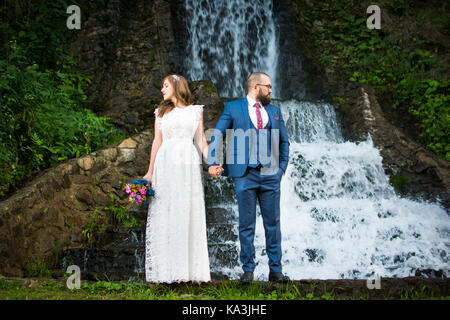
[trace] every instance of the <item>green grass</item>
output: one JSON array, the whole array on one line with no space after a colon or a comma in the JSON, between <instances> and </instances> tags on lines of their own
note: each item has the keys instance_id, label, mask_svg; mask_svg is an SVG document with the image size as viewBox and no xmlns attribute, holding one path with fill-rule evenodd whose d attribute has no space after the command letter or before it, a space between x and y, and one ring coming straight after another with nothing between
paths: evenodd
<instances>
[{"instance_id":1,"label":"green grass","mask_svg":"<svg viewBox=\"0 0 450 320\"><path fill-rule=\"evenodd\" d=\"M289 282L285 284L279 284L267 282L242 283L238 281L215 281L208 283L203 283L157 284L141 282L118 282L102 281L92 282L82 281L81 289L68 289L65 282L61 280L0 279L0 300L348 300L365 300L370 299L370 292L363 292L357 297L348 297L334 293L334 287L322 287L320 291L316 282L306 284L295 282ZM398 297L390 297L383 294L381 299L394 299L411 300L426 299L449 300L450 297L437 297L430 288L423 286L419 288L407 288L399 293Z\"/></svg>"}]
</instances>

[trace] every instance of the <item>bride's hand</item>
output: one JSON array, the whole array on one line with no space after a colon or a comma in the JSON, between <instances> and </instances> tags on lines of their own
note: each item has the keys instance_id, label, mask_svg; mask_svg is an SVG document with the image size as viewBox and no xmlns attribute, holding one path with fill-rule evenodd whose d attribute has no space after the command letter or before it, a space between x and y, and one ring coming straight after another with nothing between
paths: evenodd
<instances>
[{"instance_id":1,"label":"bride's hand","mask_svg":"<svg viewBox=\"0 0 450 320\"><path fill-rule=\"evenodd\" d=\"M147 172L147 173L146 175L142 177L142 179L147 180L148 180L150 185L152 182L152 174L151 174Z\"/></svg>"}]
</instances>

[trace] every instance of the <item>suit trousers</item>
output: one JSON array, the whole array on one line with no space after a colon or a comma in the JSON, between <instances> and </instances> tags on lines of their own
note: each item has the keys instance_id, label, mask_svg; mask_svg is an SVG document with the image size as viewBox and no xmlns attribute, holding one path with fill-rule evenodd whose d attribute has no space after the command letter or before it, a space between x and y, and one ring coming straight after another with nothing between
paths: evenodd
<instances>
[{"instance_id":1,"label":"suit trousers","mask_svg":"<svg viewBox=\"0 0 450 320\"><path fill-rule=\"evenodd\" d=\"M253 272L256 266L255 261L255 251L254 242L256 218L256 206L258 201L259 204L265 232L266 246L266 251L269 261L269 266L270 272L281 272L281 259L282 255L281 246L280 213L280 185L283 173L280 167L277 173L272 175L261 174L259 168L247 167L245 174L241 177L237 177L233 178L235 186L239 211L239 236L241 248L240 255L240 261L245 272Z\"/></svg>"}]
</instances>

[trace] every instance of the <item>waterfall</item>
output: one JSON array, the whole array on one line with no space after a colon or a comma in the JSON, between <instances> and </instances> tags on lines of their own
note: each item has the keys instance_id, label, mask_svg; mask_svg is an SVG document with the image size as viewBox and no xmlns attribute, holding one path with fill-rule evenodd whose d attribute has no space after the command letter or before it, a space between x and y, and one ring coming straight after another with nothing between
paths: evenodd
<instances>
[{"instance_id":1,"label":"waterfall","mask_svg":"<svg viewBox=\"0 0 450 320\"><path fill-rule=\"evenodd\" d=\"M277 57L278 53L275 26L272 15L272 1L256 0L252 1L242 0L220 0L210 1L186 0L185 4L187 25L189 37L187 47L187 56L185 60L186 75L190 81L208 79L213 81L222 97L243 97L246 93L246 80L252 71L266 72L272 78L272 83L276 83ZM279 90L274 85L272 97L277 97Z\"/></svg>"},{"instance_id":2,"label":"waterfall","mask_svg":"<svg viewBox=\"0 0 450 320\"><path fill-rule=\"evenodd\" d=\"M273 102L281 108L290 138L290 161L281 185L281 226L283 257L282 261L283 269L292 279L364 279L376 277L403 277L419 275L449 277L450 215L437 203L431 203L418 199L414 200L398 197L383 170L381 153L374 147L369 135L366 141L356 143L343 140L332 106L328 104L292 100ZM257 206L257 216L255 240L256 261L255 278L259 280L267 280L268 260L265 250L265 238L261 214ZM237 280L242 272L240 265L219 268L221 273ZM238 210L236 200L230 198L228 204L221 206L233 212L237 223ZM216 182L225 186L227 178L223 177ZM239 248L239 241L235 240L235 246Z\"/></svg>"},{"instance_id":3,"label":"waterfall","mask_svg":"<svg viewBox=\"0 0 450 320\"><path fill-rule=\"evenodd\" d=\"M290 162L281 186L281 219L282 227L283 269L294 279L314 278L318 279L341 278L368 278L377 275L381 277L407 277L426 270L440 270L445 277L449 277L450 219L448 213L437 203L401 198L396 194L383 170L381 152L374 146L369 136L367 141L356 143L343 141L336 124L333 108L326 104L317 103L313 109L310 103L289 101L278 103L286 120L291 139ZM255 243L260 253L264 251L264 232L259 218ZM265 279L267 271L267 257L259 255L259 263L255 275ZM303 122L306 128L296 125L298 121ZM296 121L291 121L294 115Z\"/></svg>"},{"instance_id":4,"label":"waterfall","mask_svg":"<svg viewBox=\"0 0 450 320\"><path fill-rule=\"evenodd\" d=\"M396 194L383 170L381 152L373 145L370 135L366 141L357 143L344 141L332 106L324 103L291 100L287 101L279 100L272 102L281 108L290 139L290 161L281 185L281 223L283 258L283 271L293 279L337 279L344 278L363 279L376 276L383 277L404 277L417 275L449 277L450 221L449 215L438 203L402 198ZM186 0L188 28L190 36L186 61L187 74L190 80L209 79L216 83L222 97L244 97L246 92L245 81L250 72L258 70L269 73L276 91L272 98L278 97L277 78L277 42L271 1L248 1L238 0L216 1L200 1ZM256 260L255 279L267 280L268 268L263 225L258 206L255 238ZM243 270L237 262L235 266L214 266L212 271L226 275L231 279L238 279ZM233 212L236 224L238 213L236 199L228 194L217 206ZM207 181L216 190L229 190L229 178ZM239 240L234 240L234 246L239 249ZM237 238L237 225L233 230ZM438 269L438 274L431 272Z\"/></svg>"}]
</instances>

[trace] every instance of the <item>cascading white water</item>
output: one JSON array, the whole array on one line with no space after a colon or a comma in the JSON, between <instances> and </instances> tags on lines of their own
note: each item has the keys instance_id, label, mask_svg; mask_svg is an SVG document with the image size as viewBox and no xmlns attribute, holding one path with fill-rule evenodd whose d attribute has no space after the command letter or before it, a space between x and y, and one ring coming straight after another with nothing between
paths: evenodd
<instances>
[{"instance_id":1,"label":"cascading white water","mask_svg":"<svg viewBox=\"0 0 450 320\"><path fill-rule=\"evenodd\" d=\"M450 246L450 216L439 204L407 199L397 196L384 172L380 152L374 146L369 136L366 142L356 143L343 141L335 121L333 107L329 105L289 101L277 103L281 108L290 133L290 162L281 186L281 210L283 261L284 271L295 279L314 278L318 279L341 278L367 278L376 275L383 277L399 277L414 276L416 271L427 269L441 270L446 278L450 274L448 253ZM258 219L255 243L260 253L264 250L264 233L261 219ZM261 278L267 277L267 257L259 255L257 268L254 273ZM295 123L309 123L303 128Z\"/></svg>"},{"instance_id":2,"label":"cascading white water","mask_svg":"<svg viewBox=\"0 0 450 320\"><path fill-rule=\"evenodd\" d=\"M337 279L344 278L365 279L373 277L401 277L414 276L417 270L440 270L445 278L450 275L448 254L450 247L450 216L438 203L407 199L397 196L384 172L379 150L374 147L370 137L362 143L345 142L336 123L333 106L326 104L296 101L275 101L276 105L280 106L290 135L290 161L281 185L281 222L283 257L283 271L293 279ZM268 269L263 225L258 206L255 241L257 267L254 272L257 280L267 280ZM240 265L232 269L224 268L219 271L237 280L242 272ZM232 201L228 207L237 217L238 213L236 202ZM239 247L239 241L234 244Z\"/></svg>"},{"instance_id":3,"label":"cascading white water","mask_svg":"<svg viewBox=\"0 0 450 320\"><path fill-rule=\"evenodd\" d=\"M251 72L258 71L264 72L271 76L272 83L276 83L276 73L278 52L274 21L272 15L272 1L260 0L249 1L245 0L219 0L211 1L185 0L187 26L189 35L189 40L187 46L187 56L185 60L186 75L190 81L207 79L212 80L218 89L221 96L226 97L241 97L246 95L245 81ZM277 98L279 90L274 85L273 96Z\"/></svg>"},{"instance_id":4,"label":"cascading white water","mask_svg":"<svg viewBox=\"0 0 450 320\"><path fill-rule=\"evenodd\" d=\"M447 212L437 203L401 198L396 194L383 170L380 152L374 146L369 136L366 142L359 143L347 142L342 138L332 105L292 100L273 102L281 108L291 142L289 166L281 184L281 222L283 257L283 271L293 279L367 278L376 276L385 277L400 277L413 276L417 270L431 269L440 270L445 277L449 277L450 218ZM191 80L210 79L217 85L222 96L241 97L245 95L245 79L251 71L259 70L271 74L273 87L278 91L276 75L277 51L271 1L247 1L239 0L217 1L200 1L186 0L190 37L186 62L188 76ZM255 270L256 280L267 280L268 269L263 224L258 208L255 241L257 266ZM241 267L230 268L218 266L216 270L232 279L238 279L242 271ZM225 206L238 215L236 200L230 198ZM218 191L228 184L225 177L214 182ZM234 243L239 248L239 240Z\"/></svg>"}]
</instances>

